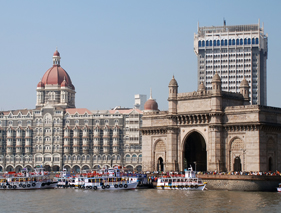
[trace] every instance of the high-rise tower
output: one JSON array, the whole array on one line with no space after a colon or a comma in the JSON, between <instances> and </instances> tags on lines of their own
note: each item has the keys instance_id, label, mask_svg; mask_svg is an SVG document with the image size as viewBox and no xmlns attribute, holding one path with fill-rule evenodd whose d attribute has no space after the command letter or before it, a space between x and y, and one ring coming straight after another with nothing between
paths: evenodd
<instances>
[{"instance_id":1,"label":"high-rise tower","mask_svg":"<svg viewBox=\"0 0 281 213\"><path fill-rule=\"evenodd\" d=\"M268 47L268 36L264 34L264 27L259 24L246 25L226 26L225 21L223 26L201 27L198 26L198 33L194 35L194 51L198 58L198 86L202 81L205 85L207 90L212 90L212 78L217 71L222 81L221 87L223 91L240 92L240 84L244 77L249 84L249 96L251 104L267 105L267 73L266 66Z\"/></svg>"}]
</instances>

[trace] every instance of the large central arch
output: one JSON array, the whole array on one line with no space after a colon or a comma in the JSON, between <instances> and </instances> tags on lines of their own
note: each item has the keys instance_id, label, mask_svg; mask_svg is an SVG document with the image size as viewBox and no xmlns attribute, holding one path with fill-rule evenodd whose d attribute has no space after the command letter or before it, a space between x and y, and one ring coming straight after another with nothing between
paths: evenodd
<instances>
[{"instance_id":1,"label":"large central arch","mask_svg":"<svg viewBox=\"0 0 281 213\"><path fill-rule=\"evenodd\" d=\"M192 132L185 140L184 142L183 153L183 169L187 169L190 165L192 166L194 170L201 171L207 171L207 158L206 143L203 137L200 133L196 132Z\"/></svg>"}]
</instances>

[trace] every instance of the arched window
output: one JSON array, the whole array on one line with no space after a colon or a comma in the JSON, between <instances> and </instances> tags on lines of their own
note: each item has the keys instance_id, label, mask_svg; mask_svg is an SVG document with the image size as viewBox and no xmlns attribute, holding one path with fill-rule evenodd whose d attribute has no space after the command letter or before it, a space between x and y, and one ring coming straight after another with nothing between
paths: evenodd
<instances>
[{"instance_id":1,"label":"arched window","mask_svg":"<svg viewBox=\"0 0 281 213\"><path fill-rule=\"evenodd\" d=\"M244 41L244 45L247 45L247 39L245 37Z\"/></svg>"},{"instance_id":2,"label":"arched window","mask_svg":"<svg viewBox=\"0 0 281 213\"><path fill-rule=\"evenodd\" d=\"M137 155L134 154L132 157L132 161L135 162L137 162Z\"/></svg>"},{"instance_id":3,"label":"arched window","mask_svg":"<svg viewBox=\"0 0 281 213\"><path fill-rule=\"evenodd\" d=\"M248 42L246 43L251 44L251 40L252 39L248 38Z\"/></svg>"},{"instance_id":4,"label":"arched window","mask_svg":"<svg viewBox=\"0 0 281 213\"><path fill-rule=\"evenodd\" d=\"M206 42L206 46L209 46L209 41L207 40Z\"/></svg>"},{"instance_id":5,"label":"arched window","mask_svg":"<svg viewBox=\"0 0 281 213\"><path fill-rule=\"evenodd\" d=\"M64 155L63 160L66 161L66 156L65 157Z\"/></svg>"},{"instance_id":6,"label":"arched window","mask_svg":"<svg viewBox=\"0 0 281 213\"><path fill-rule=\"evenodd\" d=\"M106 161L106 156L103 156L103 160Z\"/></svg>"},{"instance_id":7,"label":"arched window","mask_svg":"<svg viewBox=\"0 0 281 213\"><path fill-rule=\"evenodd\" d=\"M143 162L142 161L142 155L139 155L139 163Z\"/></svg>"},{"instance_id":8,"label":"arched window","mask_svg":"<svg viewBox=\"0 0 281 213\"><path fill-rule=\"evenodd\" d=\"M87 154L86 160L89 161L90 160L90 156L88 155Z\"/></svg>"},{"instance_id":9,"label":"arched window","mask_svg":"<svg viewBox=\"0 0 281 213\"><path fill-rule=\"evenodd\" d=\"M227 39L225 39L225 46L227 46Z\"/></svg>"},{"instance_id":10,"label":"arched window","mask_svg":"<svg viewBox=\"0 0 281 213\"><path fill-rule=\"evenodd\" d=\"M224 46L224 40L221 40L221 46Z\"/></svg>"},{"instance_id":11,"label":"arched window","mask_svg":"<svg viewBox=\"0 0 281 213\"><path fill-rule=\"evenodd\" d=\"M255 44L255 40L256 39L252 38L252 44Z\"/></svg>"},{"instance_id":12,"label":"arched window","mask_svg":"<svg viewBox=\"0 0 281 213\"><path fill-rule=\"evenodd\" d=\"M101 159L100 155L98 155L98 161L102 160Z\"/></svg>"},{"instance_id":13,"label":"arched window","mask_svg":"<svg viewBox=\"0 0 281 213\"><path fill-rule=\"evenodd\" d=\"M220 46L220 40L217 40L217 46Z\"/></svg>"},{"instance_id":14,"label":"arched window","mask_svg":"<svg viewBox=\"0 0 281 213\"><path fill-rule=\"evenodd\" d=\"M127 154L125 157L126 162L130 162L130 155Z\"/></svg>"},{"instance_id":15,"label":"arched window","mask_svg":"<svg viewBox=\"0 0 281 213\"><path fill-rule=\"evenodd\" d=\"M236 45L239 45L239 39L236 39Z\"/></svg>"},{"instance_id":16,"label":"arched window","mask_svg":"<svg viewBox=\"0 0 281 213\"><path fill-rule=\"evenodd\" d=\"M240 39L240 45L243 45L243 39Z\"/></svg>"},{"instance_id":17,"label":"arched window","mask_svg":"<svg viewBox=\"0 0 281 213\"><path fill-rule=\"evenodd\" d=\"M212 46L212 40L210 40L210 46Z\"/></svg>"},{"instance_id":18,"label":"arched window","mask_svg":"<svg viewBox=\"0 0 281 213\"><path fill-rule=\"evenodd\" d=\"M256 44L259 44L259 40L260 39L256 38Z\"/></svg>"},{"instance_id":19,"label":"arched window","mask_svg":"<svg viewBox=\"0 0 281 213\"><path fill-rule=\"evenodd\" d=\"M198 44L199 47L201 47L201 41L199 41Z\"/></svg>"},{"instance_id":20,"label":"arched window","mask_svg":"<svg viewBox=\"0 0 281 213\"><path fill-rule=\"evenodd\" d=\"M120 158L120 155L117 155L117 160L120 160L121 156Z\"/></svg>"},{"instance_id":21,"label":"arched window","mask_svg":"<svg viewBox=\"0 0 281 213\"><path fill-rule=\"evenodd\" d=\"M202 41L202 47L205 47L205 41Z\"/></svg>"},{"instance_id":22,"label":"arched window","mask_svg":"<svg viewBox=\"0 0 281 213\"><path fill-rule=\"evenodd\" d=\"M85 161L85 159L86 159L84 155L83 154L82 160Z\"/></svg>"},{"instance_id":23,"label":"arched window","mask_svg":"<svg viewBox=\"0 0 281 213\"><path fill-rule=\"evenodd\" d=\"M97 160L97 156L95 154L93 157L93 161L96 161Z\"/></svg>"},{"instance_id":24,"label":"arched window","mask_svg":"<svg viewBox=\"0 0 281 213\"><path fill-rule=\"evenodd\" d=\"M217 46L216 40L214 40L214 46Z\"/></svg>"},{"instance_id":25,"label":"arched window","mask_svg":"<svg viewBox=\"0 0 281 213\"><path fill-rule=\"evenodd\" d=\"M235 39L232 40L232 45L235 45Z\"/></svg>"}]
</instances>

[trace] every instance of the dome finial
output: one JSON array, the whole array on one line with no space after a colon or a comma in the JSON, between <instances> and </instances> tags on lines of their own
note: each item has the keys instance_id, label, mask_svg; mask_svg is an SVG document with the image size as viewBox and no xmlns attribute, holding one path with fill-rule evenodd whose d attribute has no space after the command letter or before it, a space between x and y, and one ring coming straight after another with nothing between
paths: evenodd
<instances>
[{"instance_id":1,"label":"dome finial","mask_svg":"<svg viewBox=\"0 0 281 213\"><path fill-rule=\"evenodd\" d=\"M152 88L150 88L150 98L148 99L152 99Z\"/></svg>"}]
</instances>

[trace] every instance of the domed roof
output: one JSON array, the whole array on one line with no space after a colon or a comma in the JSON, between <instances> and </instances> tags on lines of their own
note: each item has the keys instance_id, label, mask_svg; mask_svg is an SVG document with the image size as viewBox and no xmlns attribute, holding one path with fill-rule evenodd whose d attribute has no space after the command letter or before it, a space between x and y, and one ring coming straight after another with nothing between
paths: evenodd
<instances>
[{"instance_id":1,"label":"domed roof","mask_svg":"<svg viewBox=\"0 0 281 213\"><path fill-rule=\"evenodd\" d=\"M246 77L244 77L240 84L240 87L249 87L249 85L246 79L244 78Z\"/></svg>"},{"instance_id":2,"label":"domed roof","mask_svg":"<svg viewBox=\"0 0 281 213\"><path fill-rule=\"evenodd\" d=\"M203 82L202 81L198 87L198 91L205 91L206 89L206 88Z\"/></svg>"},{"instance_id":3,"label":"domed roof","mask_svg":"<svg viewBox=\"0 0 281 213\"><path fill-rule=\"evenodd\" d=\"M153 99L149 99L145 102L144 106L144 110L150 110L148 111L154 110L158 111L158 103Z\"/></svg>"},{"instance_id":4,"label":"domed roof","mask_svg":"<svg viewBox=\"0 0 281 213\"><path fill-rule=\"evenodd\" d=\"M46 85L61 85L65 78L66 84L72 86L72 83L70 78L68 74L63 68L58 65L54 65L54 66L47 70L43 76L42 81L43 84Z\"/></svg>"},{"instance_id":5,"label":"domed roof","mask_svg":"<svg viewBox=\"0 0 281 213\"><path fill-rule=\"evenodd\" d=\"M158 111L158 104L155 99L152 98L152 90L150 90L150 98L145 102L144 107L144 111Z\"/></svg>"},{"instance_id":6,"label":"domed roof","mask_svg":"<svg viewBox=\"0 0 281 213\"><path fill-rule=\"evenodd\" d=\"M216 72L212 79L212 82L221 82L221 79L217 72Z\"/></svg>"},{"instance_id":7,"label":"domed roof","mask_svg":"<svg viewBox=\"0 0 281 213\"><path fill-rule=\"evenodd\" d=\"M67 86L67 82L65 80L61 83L61 87L66 87Z\"/></svg>"},{"instance_id":8,"label":"domed roof","mask_svg":"<svg viewBox=\"0 0 281 213\"><path fill-rule=\"evenodd\" d=\"M170 86L177 86L178 88L178 84L175 78L174 79L174 74L173 77L170 82L169 85Z\"/></svg>"},{"instance_id":9,"label":"domed roof","mask_svg":"<svg viewBox=\"0 0 281 213\"><path fill-rule=\"evenodd\" d=\"M41 85L45 86L48 85L57 85L62 86L61 84L63 83L64 86L68 86L74 89L74 87L70 78L70 77L66 71L58 64L54 63L52 67L46 71L42 78L40 86ZM55 51L53 58L60 55L58 51L56 49L56 53ZM65 80L65 83L62 82L64 82Z\"/></svg>"},{"instance_id":10,"label":"domed roof","mask_svg":"<svg viewBox=\"0 0 281 213\"><path fill-rule=\"evenodd\" d=\"M41 80L40 81L37 86L38 87L44 87L44 85Z\"/></svg>"},{"instance_id":11,"label":"domed roof","mask_svg":"<svg viewBox=\"0 0 281 213\"><path fill-rule=\"evenodd\" d=\"M59 54L58 50L56 50L53 55L54 56L60 56L60 52Z\"/></svg>"}]
</instances>

